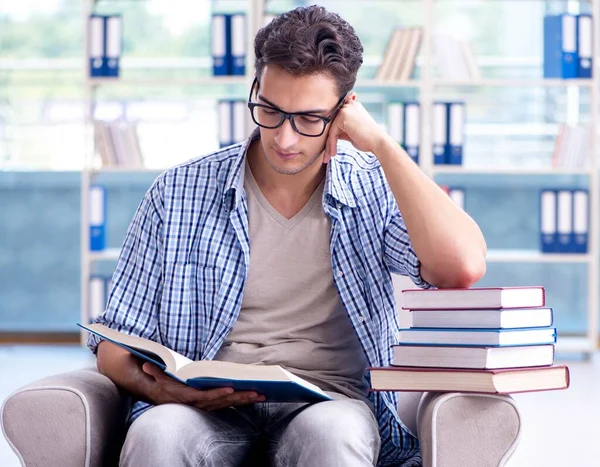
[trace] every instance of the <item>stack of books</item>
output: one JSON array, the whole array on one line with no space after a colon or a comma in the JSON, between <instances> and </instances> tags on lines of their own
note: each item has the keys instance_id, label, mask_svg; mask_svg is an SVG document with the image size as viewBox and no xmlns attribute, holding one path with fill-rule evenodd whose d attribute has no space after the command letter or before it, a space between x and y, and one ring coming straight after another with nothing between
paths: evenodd
<instances>
[{"instance_id":1,"label":"stack of books","mask_svg":"<svg viewBox=\"0 0 600 467\"><path fill-rule=\"evenodd\" d=\"M395 347L392 366L370 368L372 391L451 391L505 394L534 391L565 389L569 387L569 371L567 367L554 365L556 330L553 326L553 309L546 307L544 287L506 287L498 288L443 289L427 290L404 290L398 343Z\"/></svg>"}]
</instances>

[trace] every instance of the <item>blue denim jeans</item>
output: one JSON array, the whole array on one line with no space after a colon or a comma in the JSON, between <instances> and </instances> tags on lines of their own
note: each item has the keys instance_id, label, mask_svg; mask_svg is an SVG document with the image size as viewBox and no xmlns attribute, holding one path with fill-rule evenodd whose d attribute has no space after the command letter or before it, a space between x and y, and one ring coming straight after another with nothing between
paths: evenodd
<instances>
[{"instance_id":1,"label":"blue denim jeans","mask_svg":"<svg viewBox=\"0 0 600 467\"><path fill-rule=\"evenodd\" d=\"M328 467L363 467L376 465L380 448L380 439L377 421L368 405L340 394L328 392L335 400L313 404L295 403L261 403L209 412L178 404L166 404L151 408L134 421L130 427L121 454L120 465L126 467L185 467L226 467L254 465ZM256 446L260 446L262 460L259 464L250 460L255 454Z\"/></svg>"}]
</instances>

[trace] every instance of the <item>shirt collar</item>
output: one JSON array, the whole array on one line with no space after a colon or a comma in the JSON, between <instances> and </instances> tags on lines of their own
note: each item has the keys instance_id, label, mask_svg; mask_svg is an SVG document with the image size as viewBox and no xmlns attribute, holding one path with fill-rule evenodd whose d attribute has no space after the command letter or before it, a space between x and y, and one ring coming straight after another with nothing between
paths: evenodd
<instances>
[{"instance_id":1,"label":"shirt collar","mask_svg":"<svg viewBox=\"0 0 600 467\"><path fill-rule=\"evenodd\" d=\"M323 201L338 207L340 203L349 207L356 207L356 199L353 193L344 179L348 175L344 173L344 163L339 162L335 156L330 161L327 167ZM226 181L225 188L223 195L223 203L230 202L233 196L233 202L232 209L236 209L240 201L243 191L243 187L245 172L245 162L248 149L251 143L260 138L260 132L258 126L243 144L239 148L237 156Z\"/></svg>"}]
</instances>

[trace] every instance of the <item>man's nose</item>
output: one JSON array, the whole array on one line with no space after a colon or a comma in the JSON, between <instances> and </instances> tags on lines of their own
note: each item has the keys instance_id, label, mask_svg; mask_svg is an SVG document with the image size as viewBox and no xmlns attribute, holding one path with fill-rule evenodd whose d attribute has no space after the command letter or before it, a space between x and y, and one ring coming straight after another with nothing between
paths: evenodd
<instances>
[{"instance_id":1,"label":"man's nose","mask_svg":"<svg viewBox=\"0 0 600 467\"><path fill-rule=\"evenodd\" d=\"M300 136L294 129L291 124L290 119L286 119L282 125L276 130L275 141L279 147L283 150L293 147L298 141Z\"/></svg>"}]
</instances>

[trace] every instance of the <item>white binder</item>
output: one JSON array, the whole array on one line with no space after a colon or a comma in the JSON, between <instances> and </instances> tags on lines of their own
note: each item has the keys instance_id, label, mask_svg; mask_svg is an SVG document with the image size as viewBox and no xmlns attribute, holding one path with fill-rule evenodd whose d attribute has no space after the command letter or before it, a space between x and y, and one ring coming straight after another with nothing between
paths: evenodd
<instances>
[{"instance_id":1,"label":"white binder","mask_svg":"<svg viewBox=\"0 0 600 467\"><path fill-rule=\"evenodd\" d=\"M404 104L404 148L415 163L419 163L420 135L420 107L419 103L411 102Z\"/></svg>"},{"instance_id":2,"label":"white binder","mask_svg":"<svg viewBox=\"0 0 600 467\"><path fill-rule=\"evenodd\" d=\"M246 51L246 43L247 39L246 34L246 16L243 14L235 14L231 16L231 75L245 75Z\"/></svg>"},{"instance_id":3,"label":"white binder","mask_svg":"<svg viewBox=\"0 0 600 467\"><path fill-rule=\"evenodd\" d=\"M553 190L542 190L540 198L541 198L540 209L540 243L541 251L548 253L555 252L557 249L557 243L556 239L557 231L557 207L556 192Z\"/></svg>"},{"instance_id":4,"label":"white binder","mask_svg":"<svg viewBox=\"0 0 600 467\"><path fill-rule=\"evenodd\" d=\"M447 139L448 123L447 104L444 102L437 102L433 104L433 133L432 137L433 141L433 148L434 164L438 165L441 164L447 164L448 162L446 155L446 146L448 143Z\"/></svg>"},{"instance_id":5,"label":"white binder","mask_svg":"<svg viewBox=\"0 0 600 467\"><path fill-rule=\"evenodd\" d=\"M388 103L388 132L393 139L400 144L404 143L403 139L404 125L403 104L398 102Z\"/></svg>"},{"instance_id":6,"label":"white binder","mask_svg":"<svg viewBox=\"0 0 600 467\"><path fill-rule=\"evenodd\" d=\"M465 193L463 189L461 188L451 188L449 191L449 195L452 200L453 200L455 204L463 210L465 210Z\"/></svg>"},{"instance_id":7,"label":"white binder","mask_svg":"<svg viewBox=\"0 0 600 467\"><path fill-rule=\"evenodd\" d=\"M219 143L221 148L231 145L233 143L232 124L232 108L230 100L220 100L218 104L219 132Z\"/></svg>"},{"instance_id":8,"label":"white binder","mask_svg":"<svg viewBox=\"0 0 600 467\"><path fill-rule=\"evenodd\" d=\"M247 109L245 101L241 101L231 101L232 111L232 120L233 126L232 131L233 139L232 143L236 143L244 141L248 136L247 127L246 122L247 124L246 111Z\"/></svg>"},{"instance_id":9,"label":"white binder","mask_svg":"<svg viewBox=\"0 0 600 467\"><path fill-rule=\"evenodd\" d=\"M122 17L118 15L106 16L106 52L107 68L106 72L107 76L117 77L119 75L120 65L120 59L122 52Z\"/></svg>"},{"instance_id":10,"label":"white binder","mask_svg":"<svg viewBox=\"0 0 600 467\"><path fill-rule=\"evenodd\" d=\"M571 190L559 190L557 197L557 222L558 244L558 252L564 253L571 252L573 243L572 239L573 235L573 198Z\"/></svg>"},{"instance_id":11,"label":"white binder","mask_svg":"<svg viewBox=\"0 0 600 467\"><path fill-rule=\"evenodd\" d=\"M91 15L89 19L88 56L89 54L89 77L97 77L104 76L104 59L105 55L104 50L104 17L97 15Z\"/></svg>"},{"instance_id":12,"label":"white binder","mask_svg":"<svg viewBox=\"0 0 600 467\"><path fill-rule=\"evenodd\" d=\"M587 190L575 190L573 193L573 230L574 234L572 251L575 253L587 253L588 249L589 227L589 198Z\"/></svg>"}]
</instances>

